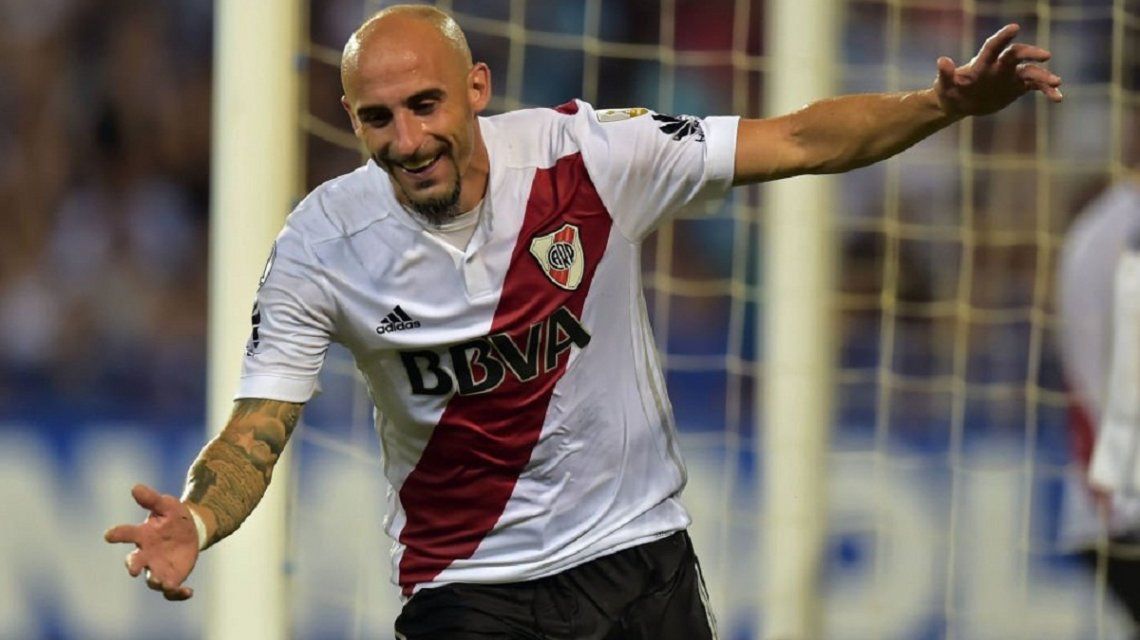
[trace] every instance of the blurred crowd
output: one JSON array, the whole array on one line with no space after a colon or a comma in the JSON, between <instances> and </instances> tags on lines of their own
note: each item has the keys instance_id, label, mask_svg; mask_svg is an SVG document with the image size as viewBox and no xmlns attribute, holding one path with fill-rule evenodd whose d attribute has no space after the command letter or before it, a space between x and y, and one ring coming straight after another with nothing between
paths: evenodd
<instances>
[{"instance_id":1,"label":"blurred crowd","mask_svg":"<svg viewBox=\"0 0 1140 640\"><path fill-rule=\"evenodd\" d=\"M4 0L0 2L0 201L5 209L0 230L0 416L96 414L101 417L136 415L150 410L202 412L206 234L208 209L210 78L212 3L208 0Z\"/></svg>"}]
</instances>

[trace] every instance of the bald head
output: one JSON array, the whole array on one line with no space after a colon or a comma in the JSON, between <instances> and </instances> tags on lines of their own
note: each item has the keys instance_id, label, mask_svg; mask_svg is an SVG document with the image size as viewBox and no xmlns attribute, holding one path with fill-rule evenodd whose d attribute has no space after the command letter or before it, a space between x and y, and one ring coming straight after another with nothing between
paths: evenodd
<instances>
[{"instance_id":1,"label":"bald head","mask_svg":"<svg viewBox=\"0 0 1140 640\"><path fill-rule=\"evenodd\" d=\"M368 19L350 36L343 50L341 64L341 80L346 95L351 95L356 83L356 77L367 58L378 53L413 49L445 57L441 61L445 66L461 73L467 73L472 67L472 57L464 34L459 26L451 16L431 6L419 5L394 5L378 12Z\"/></svg>"}]
</instances>

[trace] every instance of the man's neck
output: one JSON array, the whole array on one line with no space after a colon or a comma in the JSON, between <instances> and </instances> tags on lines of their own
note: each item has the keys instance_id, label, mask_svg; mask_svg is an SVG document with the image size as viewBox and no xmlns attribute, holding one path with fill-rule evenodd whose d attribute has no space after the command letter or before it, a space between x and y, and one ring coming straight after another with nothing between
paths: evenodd
<instances>
[{"instance_id":1,"label":"man's neck","mask_svg":"<svg viewBox=\"0 0 1140 640\"><path fill-rule=\"evenodd\" d=\"M488 184L490 167L488 151L483 138L477 119L475 123L474 148L470 164L461 179L458 207L460 211L467 212L472 210L484 199Z\"/></svg>"}]
</instances>

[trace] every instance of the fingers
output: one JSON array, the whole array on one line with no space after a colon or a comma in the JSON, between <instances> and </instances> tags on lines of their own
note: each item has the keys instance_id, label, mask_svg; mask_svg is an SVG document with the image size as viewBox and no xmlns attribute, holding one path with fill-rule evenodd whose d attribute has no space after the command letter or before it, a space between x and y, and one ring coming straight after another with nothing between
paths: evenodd
<instances>
[{"instance_id":1,"label":"fingers","mask_svg":"<svg viewBox=\"0 0 1140 640\"><path fill-rule=\"evenodd\" d=\"M1027 89L1040 91L1053 102L1060 102L1063 97L1059 89L1062 81L1060 77L1044 68L1033 64L1021 64L1017 70L1018 78L1024 83Z\"/></svg>"},{"instance_id":2,"label":"fingers","mask_svg":"<svg viewBox=\"0 0 1140 640\"><path fill-rule=\"evenodd\" d=\"M996 61L999 55L1012 41L1020 29L1019 25L1015 24L1008 24L987 39L980 50L977 58L984 63L992 63Z\"/></svg>"},{"instance_id":3,"label":"fingers","mask_svg":"<svg viewBox=\"0 0 1140 640\"><path fill-rule=\"evenodd\" d=\"M169 590L178 588L173 586L168 586L151 571L147 569L146 576L146 583L148 588L155 591L159 591L165 593Z\"/></svg>"},{"instance_id":4,"label":"fingers","mask_svg":"<svg viewBox=\"0 0 1140 640\"><path fill-rule=\"evenodd\" d=\"M125 559L125 564L129 574L133 577L137 577L142 571L147 566L141 550L137 549L127 555Z\"/></svg>"},{"instance_id":5,"label":"fingers","mask_svg":"<svg viewBox=\"0 0 1140 640\"><path fill-rule=\"evenodd\" d=\"M145 571L145 582L150 589L162 592L165 598L170 601L180 601L188 599L193 596L193 590L180 584L194 564L191 557L188 569L178 570L177 556L173 560L169 549L156 556L151 547L147 545L147 549L137 548L125 557L124 564L131 577L137 577ZM105 532L104 537L107 542L132 542L138 545L143 545L143 537L151 540L154 534L152 530L143 529L149 525L145 524L141 526L121 525L112 528ZM152 489L143 485L138 485L132 490L132 494L140 505L156 513L156 509L169 510L170 505L161 503L178 502L171 496L162 496ZM157 562L159 571L155 571L153 565Z\"/></svg>"},{"instance_id":6,"label":"fingers","mask_svg":"<svg viewBox=\"0 0 1140 640\"><path fill-rule=\"evenodd\" d=\"M132 489L132 495L138 504L145 509L153 511L158 504L161 496L157 491L147 485L137 484Z\"/></svg>"},{"instance_id":7,"label":"fingers","mask_svg":"<svg viewBox=\"0 0 1140 640\"><path fill-rule=\"evenodd\" d=\"M1051 52L1043 48L1032 45L1021 43L1015 43L1005 48L1000 54L998 58L998 63L1004 65L1013 66L1027 62L1043 62L1048 61L1051 57Z\"/></svg>"},{"instance_id":8,"label":"fingers","mask_svg":"<svg viewBox=\"0 0 1140 640\"><path fill-rule=\"evenodd\" d=\"M956 66L953 60L947 56L943 56L938 58L936 65L939 80L943 86L948 88L954 86L954 78Z\"/></svg>"},{"instance_id":9,"label":"fingers","mask_svg":"<svg viewBox=\"0 0 1140 640\"><path fill-rule=\"evenodd\" d=\"M109 543L135 543L139 538L139 526L123 524L113 527L105 532L104 537L105 541Z\"/></svg>"},{"instance_id":10,"label":"fingers","mask_svg":"<svg viewBox=\"0 0 1140 640\"><path fill-rule=\"evenodd\" d=\"M956 65L952 59L946 56L942 56L937 59L937 67L938 71L941 76L952 76L956 68Z\"/></svg>"},{"instance_id":11,"label":"fingers","mask_svg":"<svg viewBox=\"0 0 1140 640\"><path fill-rule=\"evenodd\" d=\"M153 572L148 570L146 576L146 583L148 587L153 590L163 592L164 598L170 601L181 601L189 599L193 594L193 590L188 587L182 586L166 581L159 579Z\"/></svg>"},{"instance_id":12,"label":"fingers","mask_svg":"<svg viewBox=\"0 0 1140 640\"><path fill-rule=\"evenodd\" d=\"M1061 83L1061 78L1055 74L1044 68L1034 64L1023 64L1018 67L1017 74L1020 79L1035 86L1059 87Z\"/></svg>"},{"instance_id":13,"label":"fingers","mask_svg":"<svg viewBox=\"0 0 1140 640\"><path fill-rule=\"evenodd\" d=\"M164 597L169 601L182 601L191 598L193 594L193 589L186 587L180 587L176 589L164 591Z\"/></svg>"}]
</instances>

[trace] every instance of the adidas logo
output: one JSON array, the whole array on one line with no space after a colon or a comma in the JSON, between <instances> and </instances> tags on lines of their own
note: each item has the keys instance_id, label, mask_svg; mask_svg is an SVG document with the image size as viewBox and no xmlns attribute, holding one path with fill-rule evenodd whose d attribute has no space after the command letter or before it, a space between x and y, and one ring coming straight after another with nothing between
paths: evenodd
<instances>
[{"instance_id":1,"label":"adidas logo","mask_svg":"<svg viewBox=\"0 0 1140 640\"><path fill-rule=\"evenodd\" d=\"M413 320L398 304L394 310L381 320L380 325L376 328L376 332L381 335L391 332L407 330L420 327L421 323L417 320Z\"/></svg>"}]
</instances>

